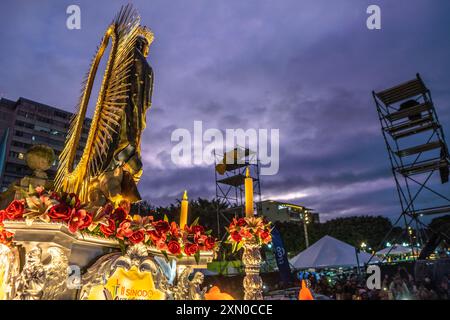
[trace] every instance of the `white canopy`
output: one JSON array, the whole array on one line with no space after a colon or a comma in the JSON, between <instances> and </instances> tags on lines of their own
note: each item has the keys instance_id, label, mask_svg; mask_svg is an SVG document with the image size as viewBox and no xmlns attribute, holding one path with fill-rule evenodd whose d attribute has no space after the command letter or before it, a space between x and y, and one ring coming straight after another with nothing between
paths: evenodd
<instances>
[{"instance_id":1,"label":"white canopy","mask_svg":"<svg viewBox=\"0 0 450 320\"><path fill-rule=\"evenodd\" d=\"M376 255L396 255L409 254L411 253L411 249L412 248L399 245L393 245L392 247L388 247L377 252L376 251Z\"/></svg>"},{"instance_id":2,"label":"white canopy","mask_svg":"<svg viewBox=\"0 0 450 320\"><path fill-rule=\"evenodd\" d=\"M356 252L355 247L327 235L322 238L308 248L289 260L290 264L296 269L315 268L335 267L344 266L357 266ZM360 265L363 265L368 262L371 256L369 253L361 252L358 255ZM375 256L371 261L372 262L380 261Z\"/></svg>"}]
</instances>

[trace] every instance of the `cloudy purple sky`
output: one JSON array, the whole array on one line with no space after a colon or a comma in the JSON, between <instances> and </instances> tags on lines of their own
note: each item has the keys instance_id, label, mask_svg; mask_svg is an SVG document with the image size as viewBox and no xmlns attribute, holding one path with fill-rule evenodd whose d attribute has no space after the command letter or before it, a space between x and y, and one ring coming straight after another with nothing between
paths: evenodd
<instances>
[{"instance_id":1,"label":"cloudy purple sky","mask_svg":"<svg viewBox=\"0 0 450 320\"><path fill-rule=\"evenodd\" d=\"M180 197L183 190L188 188L190 197L212 197L215 191L213 167L209 166L178 167L170 162L171 134L175 128L193 129L193 120L202 120L204 128L280 128L280 170L278 175L262 178L262 193L265 198L285 200L317 209L324 220L345 215L380 214L391 216L399 212L398 202L371 92L411 79L419 71L432 92L441 121L450 137L450 1L398 1L252 0L197 0L163 1L132 1L142 16L142 23L153 30L156 38L149 58L156 77L152 109L148 112L148 127L144 134L143 157L146 169L140 185L141 195L155 204L167 204ZM15 100L20 96L73 111L77 101L82 77L107 26L124 1L2 1L0 25L0 96ZM382 30L371 31L366 28L366 9L369 4L378 4L382 11ZM66 9L71 3L81 6L81 30L67 30L66 25Z\"/></svg>"}]
</instances>

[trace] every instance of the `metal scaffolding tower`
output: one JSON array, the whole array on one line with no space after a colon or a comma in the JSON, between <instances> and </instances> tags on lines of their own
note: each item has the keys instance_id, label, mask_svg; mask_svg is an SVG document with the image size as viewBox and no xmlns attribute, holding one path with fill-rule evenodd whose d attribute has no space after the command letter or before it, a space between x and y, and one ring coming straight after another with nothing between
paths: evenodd
<instances>
[{"instance_id":1,"label":"metal scaffolding tower","mask_svg":"<svg viewBox=\"0 0 450 320\"><path fill-rule=\"evenodd\" d=\"M225 153L220 154L214 151L215 165L215 176L217 209L217 232L219 237L227 235L221 229L229 224L234 216L245 216L245 198L244 181L246 168L250 169L250 175L253 179L253 185L255 204L257 212L261 213L261 196L260 173L260 163L256 153L247 148L243 148L238 146L232 150ZM224 208L219 204L224 204Z\"/></svg>"},{"instance_id":2,"label":"metal scaffolding tower","mask_svg":"<svg viewBox=\"0 0 450 320\"><path fill-rule=\"evenodd\" d=\"M396 185L402 211L394 226L395 227L402 219L409 236L411 247L417 242L420 246L427 241L425 232L421 233L424 225L420 220L421 216L450 213L450 197L447 193L449 189L441 186L449 181L450 158L443 131L434 106L430 91L426 86L418 73L416 79L404 83L380 92L373 92L373 96L376 106ZM415 240L412 230L414 225L417 232Z\"/></svg>"}]
</instances>

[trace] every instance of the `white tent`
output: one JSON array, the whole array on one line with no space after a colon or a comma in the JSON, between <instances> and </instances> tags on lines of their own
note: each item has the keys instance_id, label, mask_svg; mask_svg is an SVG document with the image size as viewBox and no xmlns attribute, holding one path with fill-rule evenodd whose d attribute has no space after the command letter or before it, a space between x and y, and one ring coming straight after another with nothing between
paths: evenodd
<instances>
[{"instance_id":1,"label":"white tent","mask_svg":"<svg viewBox=\"0 0 450 320\"><path fill-rule=\"evenodd\" d=\"M348 267L357 266L356 250L353 246L327 235L322 238L308 248L289 260L290 264L296 269L316 268L335 267ZM363 252L358 253L359 264L363 265L368 262L371 256L369 253ZM372 262L380 261L374 256L371 261Z\"/></svg>"},{"instance_id":2,"label":"white tent","mask_svg":"<svg viewBox=\"0 0 450 320\"><path fill-rule=\"evenodd\" d=\"M407 247L399 245L395 245L391 247L388 247L377 252L376 251L376 255L397 255L410 254L412 250L411 249L410 247Z\"/></svg>"}]
</instances>

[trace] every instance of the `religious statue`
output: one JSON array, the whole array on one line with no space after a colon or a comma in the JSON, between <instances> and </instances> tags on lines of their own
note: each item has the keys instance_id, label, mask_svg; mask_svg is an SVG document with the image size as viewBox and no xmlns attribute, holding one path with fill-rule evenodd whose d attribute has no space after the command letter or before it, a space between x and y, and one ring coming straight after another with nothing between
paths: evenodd
<instances>
[{"instance_id":1,"label":"religious statue","mask_svg":"<svg viewBox=\"0 0 450 320\"><path fill-rule=\"evenodd\" d=\"M45 283L45 271L44 266L41 261L42 250L38 247L35 247L26 254L25 260L25 264L16 284L16 295L15 300L40 300L42 296Z\"/></svg>"},{"instance_id":2,"label":"religious statue","mask_svg":"<svg viewBox=\"0 0 450 320\"><path fill-rule=\"evenodd\" d=\"M153 86L153 72L146 60L154 34L148 29L139 25L140 19L131 6L125 6L107 29L87 75L79 104L79 110L71 124L64 148L59 157L59 165L55 180L55 186L57 190L78 194L81 200L92 205L102 206L107 202L119 203L123 199L133 202L140 200L140 196L136 186L142 174L141 147L141 136L146 124L146 111L150 108ZM94 81L100 61L110 41L111 47L86 144L81 157L76 164L76 154Z\"/></svg>"},{"instance_id":3,"label":"religious statue","mask_svg":"<svg viewBox=\"0 0 450 320\"><path fill-rule=\"evenodd\" d=\"M68 258L61 248L57 247L51 247L46 250L51 258L49 262L45 264L42 261L42 249L36 245L26 253L24 266L15 283L15 290L16 294L14 300L48 300L55 299L63 294L66 289L67 270L68 264Z\"/></svg>"},{"instance_id":4,"label":"religious statue","mask_svg":"<svg viewBox=\"0 0 450 320\"><path fill-rule=\"evenodd\" d=\"M200 272L195 273L192 280L189 280L189 277L193 270L192 267L187 266L178 276L176 285L171 289L174 293L174 300L203 300L207 289L206 287L201 290L201 286L204 280L204 275Z\"/></svg>"},{"instance_id":5,"label":"religious statue","mask_svg":"<svg viewBox=\"0 0 450 320\"><path fill-rule=\"evenodd\" d=\"M189 300L204 300L207 289L206 287L200 288L203 283L204 279L204 275L200 272L196 272L194 275L193 279L190 281L189 286Z\"/></svg>"}]
</instances>

